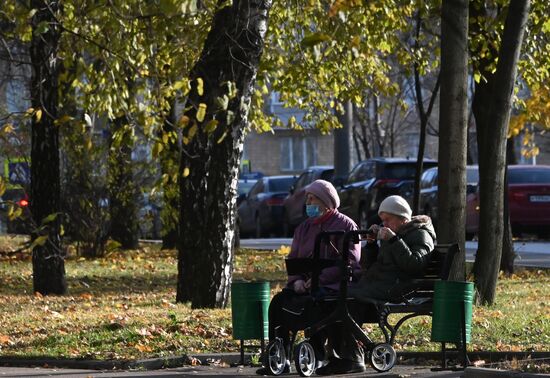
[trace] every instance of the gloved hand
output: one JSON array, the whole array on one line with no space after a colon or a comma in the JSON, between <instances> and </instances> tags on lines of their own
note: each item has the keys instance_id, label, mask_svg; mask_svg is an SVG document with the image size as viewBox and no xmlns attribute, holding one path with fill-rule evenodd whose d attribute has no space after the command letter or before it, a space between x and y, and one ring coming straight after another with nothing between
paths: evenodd
<instances>
[{"instance_id":1,"label":"gloved hand","mask_svg":"<svg viewBox=\"0 0 550 378\"><path fill-rule=\"evenodd\" d=\"M300 279L295 281L294 280L293 287L294 291L299 294L302 294L306 292L307 290L306 288L305 281Z\"/></svg>"},{"instance_id":2,"label":"gloved hand","mask_svg":"<svg viewBox=\"0 0 550 378\"><path fill-rule=\"evenodd\" d=\"M396 235L390 228L386 227L381 227L378 232L378 239L383 240L388 240L395 236Z\"/></svg>"},{"instance_id":3,"label":"gloved hand","mask_svg":"<svg viewBox=\"0 0 550 378\"><path fill-rule=\"evenodd\" d=\"M367 238L367 242L371 243L375 242L378 236L378 233L380 229L380 226L376 224L372 224L368 229Z\"/></svg>"}]
</instances>

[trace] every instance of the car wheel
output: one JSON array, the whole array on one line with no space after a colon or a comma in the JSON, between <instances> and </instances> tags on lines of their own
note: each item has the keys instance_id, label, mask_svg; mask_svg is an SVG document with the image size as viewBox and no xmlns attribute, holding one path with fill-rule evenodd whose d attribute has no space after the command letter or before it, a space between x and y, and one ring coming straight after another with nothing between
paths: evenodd
<instances>
[{"instance_id":1,"label":"car wheel","mask_svg":"<svg viewBox=\"0 0 550 378\"><path fill-rule=\"evenodd\" d=\"M365 205L361 205L360 207L358 219L359 219L358 226L360 230L367 230L369 226L369 216L366 208Z\"/></svg>"}]
</instances>

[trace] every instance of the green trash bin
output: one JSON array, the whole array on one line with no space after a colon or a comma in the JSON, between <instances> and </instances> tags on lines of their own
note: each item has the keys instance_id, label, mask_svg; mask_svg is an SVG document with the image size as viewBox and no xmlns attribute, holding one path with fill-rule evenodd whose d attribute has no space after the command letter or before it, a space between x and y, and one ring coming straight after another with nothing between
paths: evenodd
<instances>
[{"instance_id":1,"label":"green trash bin","mask_svg":"<svg viewBox=\"0 0 550 378\"><path fill-rule=\"evenodd\" d=\"M268 338L268 310L270 299L270 285L268 281L233 281L231 291L231 301L233 334L233 339L238 340L247 340L258 339L262 340Z\"/></svg>"},{"instance_id":2,"label":"green trash bin","mask_svg":"<svg viewBox=\"0 0 550 378\"><path fill-rule=\"evenodd\" d=\"M470 282L450 281L439 281L435 283L433 306L433 311L431 340L436 342L462 344L462 329L465 328L466 338L466 344L470 341L474 284Z\"/></svg>"}]
</instances>

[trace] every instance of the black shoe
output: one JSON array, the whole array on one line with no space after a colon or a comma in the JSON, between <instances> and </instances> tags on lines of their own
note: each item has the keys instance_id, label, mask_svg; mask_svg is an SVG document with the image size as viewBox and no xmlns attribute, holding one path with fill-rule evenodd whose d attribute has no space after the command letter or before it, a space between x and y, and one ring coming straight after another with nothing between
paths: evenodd
<instances>
[{"instance_id":1,"label":"black shoe","mask_svg":"<svg viewBox=\"0 0 550 378\"><path fill-rule=\"evenodd\" d=\"M366 369L363 363L340 359L331 359L328 364L320 368L316 369L316 375L332 375L353 373L364 372Z\"/></svg>"},{"instance_id":2,"label":"black shoe","mask_svg":"<svg viewBox=\"0 0 550 378\"><path fill-rule=\"evenodd\" d=\"M256 370L256 372L257 375L262 375L266 376L273 375L269 368L265 367L263 367ZM291 371L290 361L286 359L285 366L282 373L280 374L289 374Z\"/></svg>"}]
</instances>

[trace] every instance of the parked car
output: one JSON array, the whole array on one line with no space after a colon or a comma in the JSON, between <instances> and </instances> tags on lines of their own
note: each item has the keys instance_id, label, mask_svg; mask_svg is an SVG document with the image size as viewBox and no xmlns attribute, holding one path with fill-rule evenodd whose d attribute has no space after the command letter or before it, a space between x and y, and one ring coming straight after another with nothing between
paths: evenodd
<instances>
[{"instance_id":1,"label":"parked car","mask_svg":"<svg viewBox=\"0 0 550 378\"><path fill-rule=\"evenodd\" d=\"M430 216L434 225L437 225L438 211L438 167L434 167L429 169L425 170L421 178L420 186L419 205L419 209L420 213ZM467 186L466 191L467 195L476 192L479 179L478 166L476 165L470 165L466 167L466 176Z\"/></svg>"},{"instance_id":2,"label":"parked car","mask_svg":"<svg viewBox=\"0 0 550 378\"><path fill-rule=\"evenodd\" d=\"M550 238L550 166L546 165L514 165L508 167L508 200L512 230L515 235L520 234L524 232L535 233L541 238ZM479 193L477 191L467 196L466 215L466 228L467 236L472 236L478 232L479 222Z\"/></svg>"},{"instance_id":3,"label":"parked car","mask_svg":"<svg viewBox=\"0 0 550 378\"><path fill-rule=\"evenodd\" d=\"M239 206L241 202L245 199L247 194L257 181L257 179L240 179L238 180L237 193L237 207Z\"/></svg>"},{"instance_id":4,"label":"parked car","mask_svg":"<svg viewBox=\"0 0 550 378\"><path fill-rule=\"evenodd\" d=\"M294 229L306 218L305 211L305 188L312 182L318 179L329 181L332 181L334 173L334 168L331 166L311 166L301 173L294 184L290 187L290 191L288 195L284 200L283 204L284 208L284 213L283 236L292 236Z\"/></svg>"},{"instance_id":5,"label":"parked car","mask_svg":"<svg viewBox=\"0 0 550 378\"><path fill-rule=\"evenodd\" d=\"M250 190L238 208L238 217L240 236L253 235L256 237L264 237L268 236L272 233L281 233L283 222L283 200L288 195L291 185L293 185L296 179L294 176L267 176L259 179Z\"/></svg>"},{"instance_id":6,"label":"parked car","mask_svg":"<svg viewBox=\"0 0 550 378\"><path fill-rule=\"evenodd\" d=\"M412 184L416 170L416 160L405 158L388 158L380 157L359 162L353 169L344 183L336 183L341 202L339 210L353 219L361 229L366 229L372 222L376 221L378 207L382 200L388 196L396 194L402 195ZM423 165L426 170L437 165L436 160L425 159Z\"/></svg>"},{"instance_id":7,"label":"parked car","mask_svg":"<svg viewBox=\"0 0 550 378\"><path fill-rule=\"evenodd\" d=\"M0 206L2 216L2 220L6 225L6 232L16 234L29 234L32 228L31 225L31 215L29 205L29 197L25 189L20 187L18 188L13 188L7 189L1 197ZM20 213L20 215L10 220L9 213L12 208L14 213Z\"/></svg>"},{"instance_id":8,"label":"parked car","mask_svg":"<svg viewBox=\"0 0 550 378\"><path fill-rule=\"evenodd\" d=\"M260 172L249 172L240 174L238 181L237 192L237 208L245 198L249 191L260 178L264 177L264 174Z\"/></svg>"}]
</instances>

